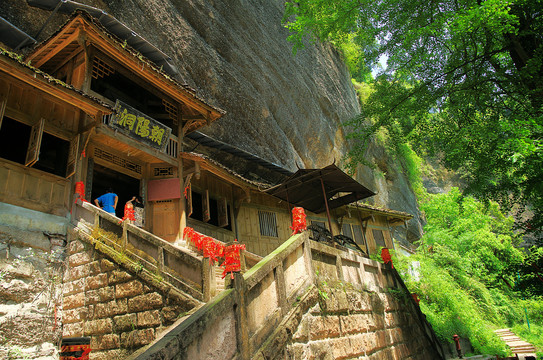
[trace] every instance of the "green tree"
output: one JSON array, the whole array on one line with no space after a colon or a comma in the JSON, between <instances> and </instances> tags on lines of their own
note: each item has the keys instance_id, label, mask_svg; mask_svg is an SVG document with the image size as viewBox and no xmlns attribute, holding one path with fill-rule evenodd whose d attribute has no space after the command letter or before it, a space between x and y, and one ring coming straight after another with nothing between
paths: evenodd
<instances>
[{"instance_id":1,"label":"green tree","mask_svg":"<svg viewBox=\"0 0 543 360\"><path fill-rule=\"evenodd\" d=\"M358 141L350 155L352 166L363 160L368 138L384 126L395 143L401 144L409 140L419 152L423 148L426 154L439 156L445 165L464 174L468 192L482 198L493 198L509 208L515 204L527 207L534 214L523 226L527 230L535 232L543 230L543 10L543 2L539 0L444 0L440 1L402 0L287 0L284 24L291 32L290 40L294 43L294 50L300 49L307 38L331 41L340 48L348 48L349 62L357 64L356 76L359 82L366 79L368 71L386 55L387 65L371 83L374 89L363 103L363 113L347 123L352 127L352 137ZM356 53L362 60L354 61L351 56ZM353 52L354 45L359 52Z\"/></svg>"},{"instance_id":2,"label":"green tree","mask_svg":"<svg viewBox=\"0 0 543 360\"><path fill-rule=\"evenodd\" d=\"M397 265L410 289L419 295L421 309L428 318L439 337L444 341L451 341L454 334L469 338L479 353L496 354L505 354L504 346L493 333L493 329L519 324L523 322L522 302L512 286L517 278L517 269L523 263L525 255L515 246L519 240L514 232L512 219L505 217L495 203L486 206L471 197L463 197L458 189L454 188L448 193L428 196L426 201L422 206L428 221L421 243L415 255L398 259ZM413 267L413 261L418 261L420 267ZM415 278L409 275L415 273L414 268L418 274Z\"/></svg>"}]
</instances>

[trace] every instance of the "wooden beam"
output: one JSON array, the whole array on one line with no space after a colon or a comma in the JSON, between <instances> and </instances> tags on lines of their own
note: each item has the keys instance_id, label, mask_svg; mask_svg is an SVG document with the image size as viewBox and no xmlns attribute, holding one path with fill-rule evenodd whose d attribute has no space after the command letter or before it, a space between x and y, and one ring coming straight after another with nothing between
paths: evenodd
<instances>
[{"instance_id":1,"label":"wooden beam","mask_svg":"<svg viewBox=\"0 0 543 360\"><path fill-rule=\"evenodd\" d=\"M110 114L112 110L81 94L61 84L56 84L55 80L48 80L40 75L36 75L35 71L29 68L24 67L13 59L11 64L3 60L6 58L0 58L0 72L4 72L21 81L62 101L78 108L89 114L94 114L98 111L103 111Z\"/></svg>"},{"instance_id":2,"label":"wooden beam","mask_svg":"<svg viewBox=\"0 0 543 360\"><path fill-rule=\"evenodd\" d=\"M76 29L74 32L65 39L59 43L54 45L51 50L47 55L45 55L40 59L34 63L32 65L38 68L40 67L56 55L61 51L69 44L77 40L80 30ZM28 60L32 60L30 56Z\"/></svg>"}]
</instances>

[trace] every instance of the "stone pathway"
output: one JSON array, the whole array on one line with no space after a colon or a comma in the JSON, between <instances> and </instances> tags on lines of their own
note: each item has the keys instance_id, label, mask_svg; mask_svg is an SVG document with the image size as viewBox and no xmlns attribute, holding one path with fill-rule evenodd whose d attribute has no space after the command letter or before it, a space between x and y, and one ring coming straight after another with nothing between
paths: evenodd
<instances>
[{"instance_id":1,"label":"stone pathway","mask_svg":"<svg viewBox=\"0 0 543 360\"><path fill-rule=\"evenodd\" d=\"M514 355L518 355L518 359L524 359L528 356L532 356L535 358L536 354L536 350L534 346L527 342L522 340L516 335L508 329L501 329L493 331L511 348Z\"/></svg>"}]
</instances>

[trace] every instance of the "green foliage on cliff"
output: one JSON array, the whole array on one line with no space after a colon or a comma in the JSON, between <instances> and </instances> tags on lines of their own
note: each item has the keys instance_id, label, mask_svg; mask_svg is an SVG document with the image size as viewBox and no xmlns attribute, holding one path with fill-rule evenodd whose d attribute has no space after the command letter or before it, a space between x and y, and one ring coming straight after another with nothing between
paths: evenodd
<instances>
[{"instance_id":1,"label":"green foliage on cliff","mask_svg":"<svg viewBox=\"0 0 543 360\"><path fill-rule=\"evenodd\" d=\"M426 315L439 337L444 341L450 342L454 334L470 339L477 352L489 354L505 354L506 350L502 342L493 334L492 330L520 324L525 320L524 306L533 324L532 332L539 332L538 336L543 337L540 325L543 319L539 313L543 310L540 304L543 298L527 292L527 288L518 282L519 270L527 264L526 254L517 248L520 239L513 229L513 220L503 215L497 204L491 203L487 206L471 197L463 197L457 189L453 188L448 194L429 195L422 206L428 221L416 255L398 259L398 265L411 291L419 294L421 309ZM412 275L416 272L408 270L416 260L421 264L417 272L421 280ZM523 296L534 295L527 300L522 300ZM520 278L526 280L524 275Z\"/></svg>"},{"instance_id":2,"label":"green foliage on cliff","mask_svg":"<svg viewBox=\"0 0 543 360\"><path fill-rule=\"evenodd\" d=\"M533 211L533 218L522 226L529 231L543 230L543 90L543 19L540 0L445 0L432 2L417 0L335 0L287 0L284 21L296 50L309 38L330 41L345 52L348 64L356 64L352 75L359 81L367 81L368 70L385 57L388 65L370 84L374 90L364 102L360 116L350 122L360 143L351 154L354 162L364 161L365 149L372 134L383 127L398 145L408 141L422 147L427 154L440 154L445 166L464 172L468 192L481 198L492 198L504 205L523 204Z\"/></svg>"}]
</instances>

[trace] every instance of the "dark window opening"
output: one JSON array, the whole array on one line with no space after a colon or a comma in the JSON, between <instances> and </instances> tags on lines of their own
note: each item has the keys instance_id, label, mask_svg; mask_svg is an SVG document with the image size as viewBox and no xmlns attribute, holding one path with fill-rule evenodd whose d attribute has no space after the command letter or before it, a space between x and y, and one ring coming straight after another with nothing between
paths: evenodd
<instances>
[{"instance_id":1,"label":"dark window opening","mask_svg":"<svg viewBox=\"0 0 543 360\"><path fill-rule=\"evenodd\" d=\"M203 221L203 209L202 194L192 191L192 213L189 217L196 220Z\"/></svg>"},{"instance_id":2,"label":"dark window opening","mask_svg":"<svg viewBox=\"0 0 543 360\"><path fill-rule=\"evenodd\" d=\"M63 177L66 176L66 170L69 152L70 144L69 142L50 134L43 132L38 162L33 165L34 168Z\"/></svg>"},{"instance_id":3,"label":"dark window opening","mask_svg":"<svg viewBox=\"0 0 543 360\"><path fill-rule=\"evenodd\" d=\"M170 117L161 98L146 89L137 83L117 71L102 77L92 78L91 85L91 90L114 102L118 99L131 106L172 129L172 134L177 136L178 127Z\"/></svg>"},{"instance_id":4,"label":"dark window opening","mask_svg":"<svg viewBox=\"0 0 543 360\"><path fill-rule=\"evenodd\" d=\"M93 169L92 191L91 196L93 206L94 204L94 200L107 192L108 188L112 188L118 197L118 202L116 210L116 216L122 218L124 214L124 205L135 195L140 195L140 183L139 179L134 178L101 165L95 163Z\"/></svg>"},{"instance_id":5,"label":"dark window opening","mask_svg":"<svg viewBox=\"0 0 543 360\"><path fill-rule=\"evenodd\" d=\"M227 205L227 211L226 215L228 219L228 225L220 227L219 208L219 200L209 197L209 205L210 217L207 223L214 226L222 228L226 230L232 231L232 223L230 215L230 205ZM198 192L192 191L192 214L188 217L199 221L203 221L203 200L204 196Z\"/></svg>"},{"instance_id":6,"label":"dark window opening","mask_svg":"<svg viewBox=\"0 0 543 360\"><path fill-rule=\"evenodd\" d=\"M0 130L0 157L9 160L19 163L24 165L30 138L31 127L25 124L8 117L4 117L2 123Z\"/></svg>"}]
</instances>

